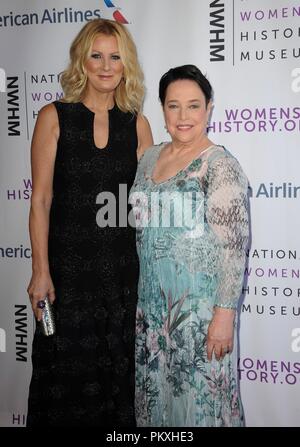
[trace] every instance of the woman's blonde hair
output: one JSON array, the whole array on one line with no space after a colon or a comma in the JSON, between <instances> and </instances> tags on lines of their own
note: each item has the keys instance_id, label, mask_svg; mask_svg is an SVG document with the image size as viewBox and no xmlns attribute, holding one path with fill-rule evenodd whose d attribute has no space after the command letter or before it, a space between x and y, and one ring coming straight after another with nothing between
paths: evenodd
<instances>
[{"instance_id":1,"label":"woman's blonde hair","mask_svg":"<svg viewBox=\"0 0 300 447\"><path fill-rule=\"evenodd\" d=\"M87 83L87 77L85 68L85 64L91 50L95 38L100 34L116 37L121 60L124 66L123 78L117 87L114 94L115 101L119 109L125 112L130 112L136 114L141 111L145 91L144 86L144 77L138 60L136 47L130 34L122 24L108 19L94 19L86 24L78 34L72 43L70 49L70 63L66 70L62 72L60 79L64 94L63 100L70 103L82 101L84 97Z\"/></svg>"}]
</instances>

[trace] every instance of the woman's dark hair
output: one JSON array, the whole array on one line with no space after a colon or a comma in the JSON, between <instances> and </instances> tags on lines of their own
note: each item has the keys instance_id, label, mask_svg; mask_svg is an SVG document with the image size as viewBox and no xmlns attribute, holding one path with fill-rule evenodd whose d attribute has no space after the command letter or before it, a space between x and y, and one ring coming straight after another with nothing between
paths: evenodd
<instances>
[{"instance_id":1,"label":"woman's dark hair","mask_svg":"<svg viewBox=\"0 0 300 447\"><path fill-rule=\"evenodd\" d=\"M168 86L173 82L180 80L191 80L197 83L204 95L206 100L206 107L212 97L212 87L209 81L195 65L185 65L181 66L172 68L163 75L160 80L159 87L159 98L163 106L165 102L166 93Z\"/></svg>"}]
</instances>

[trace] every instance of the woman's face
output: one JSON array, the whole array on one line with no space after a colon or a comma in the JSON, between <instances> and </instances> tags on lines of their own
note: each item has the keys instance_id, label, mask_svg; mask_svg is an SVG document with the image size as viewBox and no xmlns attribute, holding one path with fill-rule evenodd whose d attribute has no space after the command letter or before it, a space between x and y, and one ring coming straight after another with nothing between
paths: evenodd
<instances>
[{"instance_id":1,"label":"woman's face","mask_svg":"<svg viewBox=\"0 0 300 447\"><path fill-rule=\"evenodd\" d=\"M172 82L167 88L165 102L163 108L165 119L167 129L171 136L173 141L186 144L191 143L200 139L206 134L206 129L211 107L211 102L206 106L206 99L201 89L195 81L183 79Z\"/></svg>"},{"instance_id":2,"label":"woman's face","mask_svg":"<svg viewBox=\"0 0 300 447\"><path fill-rule=\"evenodd\" d=\"M124 68L123 64L121 60L116 37L101 34L97 37L96 37L93 43L85 65L88 81L88 88L94 89L98 92L107 93L114 91L122 79Z\"/></svg>"}]
</instances>

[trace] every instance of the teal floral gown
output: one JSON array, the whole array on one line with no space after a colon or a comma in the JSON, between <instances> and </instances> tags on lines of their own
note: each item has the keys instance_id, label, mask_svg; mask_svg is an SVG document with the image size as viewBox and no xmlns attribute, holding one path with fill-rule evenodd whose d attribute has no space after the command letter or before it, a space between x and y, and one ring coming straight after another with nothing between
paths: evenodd
<instances>
[{"instance_id":1,"label":"teal floral gown","mask_svg":"<svg viewBox=\"0 0 300 447\"><path fill-rule=\"evenodd\" d=\"M135 400L137 425L143 427L192 427L243 426L243 413L238 390L237 373L237 344L235 339L234 350L220 361L214 359L208 363L206 349L206 335L213 313L213 307L236 308L241 293L245 263L245 251L248 239L248 219L247 192L248 182L238 162L227 150L220 146L212 146L204 151L184 169L169 179L159 184L153 183L152 172L165 143L149 148L140 160L134 184L131 190L130 199L133 209L131 218L135 217L137 230L137 245L140 262L139 295L137 313L136 340L136 396Z\"/></svg>"}]
</instances>

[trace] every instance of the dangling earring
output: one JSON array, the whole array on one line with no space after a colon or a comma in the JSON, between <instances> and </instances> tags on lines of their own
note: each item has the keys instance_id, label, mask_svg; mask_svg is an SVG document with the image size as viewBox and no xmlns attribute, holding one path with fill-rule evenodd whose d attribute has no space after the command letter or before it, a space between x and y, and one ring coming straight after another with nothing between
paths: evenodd
<instances>
[{"instance_id":1,"label":"dangling earring","mask_svg":"<svg viewBox=\"0 0 300 447\"><path fill-rule=\"evenodd\" d=\"M164 127L167 133L169 133L167 127L165 123Z\"/></svg>"}]
</instances>

